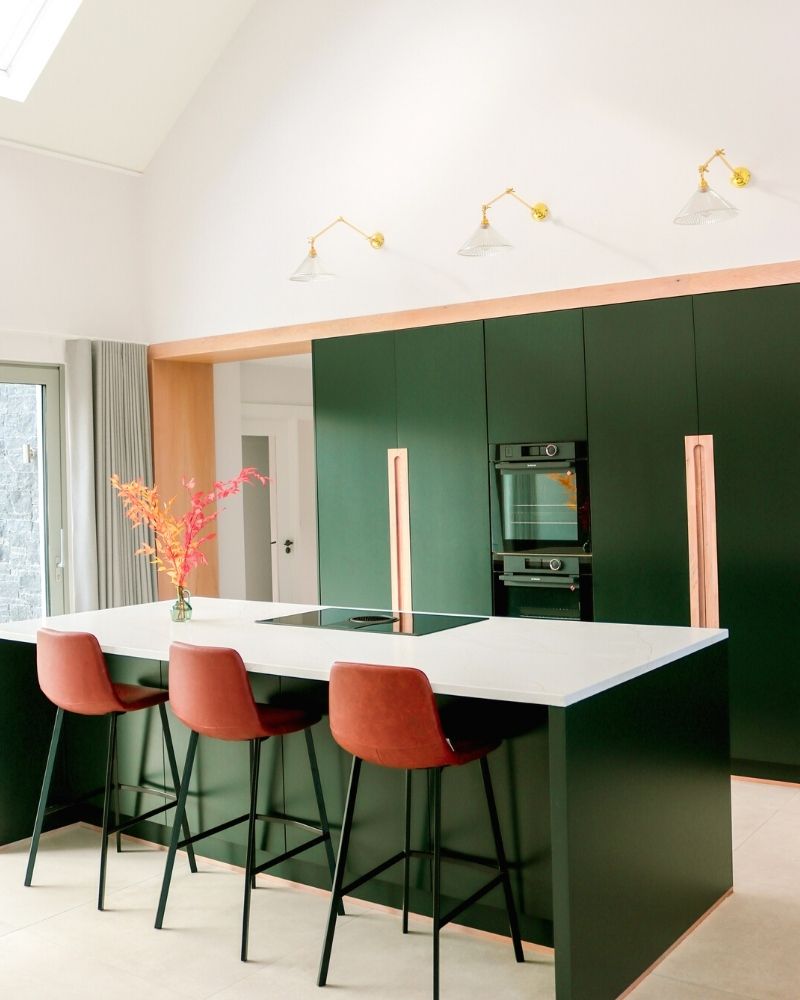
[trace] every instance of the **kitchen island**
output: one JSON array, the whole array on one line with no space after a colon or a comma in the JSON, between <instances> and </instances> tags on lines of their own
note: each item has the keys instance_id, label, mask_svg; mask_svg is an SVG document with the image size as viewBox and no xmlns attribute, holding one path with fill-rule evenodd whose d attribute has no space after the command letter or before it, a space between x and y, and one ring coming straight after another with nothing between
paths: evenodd
<instances>
[{"instance_id":1,"label":"kitchen island","mask_svg":"<svg viewBox=\"0 0 800 1000\"><path fill-rule=\"evenodd\" d=\"M294 605L196 599L191 623L171 624L166 603L0 625L4 754L0 755L2 840L17 839L29 834L49 736L50 708L37 689L32 645L39 625L95 633L117 679L165 684L170 641L237 647L249 669L258 698L289 698L298 691L323 700L330 666L336 659L415 666L426 672L437 695L491 719L507 739L491 760L525 937L554 945L558 1000L610 1000L620 994L732 887L725 630L490 618L422 636L257 624L257 620L312 610ZM202 741L190 816L195 829L219 822L220 798L245 795L245 748ZM465 852L489 854L476 777L467 767L447 773L444 784L445 844ZM376 771L364 807L370 821L354 833L352 859L365 870L385 848L383 835L396 838L402 797L391 772ZM289 813L312 812L300 745L276 739L265 769L265 793ZM93 788L103 759L102 730L94 720L72 719L67 744L71 773L60 777L64 797ZM136 761L141 776L166 784L160 742L147 721L129 717L123 755ZM327 805L335 825L341 818L347 761L320 725L318 740ZM464 922L502 932L502 907L483 906L464 913ZM324 861L315 864L290 862L279 874L325 886ZM398 886L389 882L363 888L366 897L396 903ZM241 841L213 844L208 853L241 864ZM421 866L415 877L414 907L424 912L426 872ZM414 835L427 836L423 782ZM454 897L471 892L468 874L455 886ZM144 833L163 843L165 828L151 825ZM260 848L278 853L281 842L261 841ZM175 722L176 743L185 746L185 731Z\"/></svg>"}]
</instances>

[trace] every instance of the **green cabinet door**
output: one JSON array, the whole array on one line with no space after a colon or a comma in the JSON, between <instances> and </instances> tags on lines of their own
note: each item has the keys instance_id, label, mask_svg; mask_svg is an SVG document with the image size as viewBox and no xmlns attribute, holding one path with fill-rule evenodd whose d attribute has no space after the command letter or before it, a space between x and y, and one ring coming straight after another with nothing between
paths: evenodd
<instances>
[{"instance_id":1,"label":"green cabinet door","mask_svg":"<svg viewBox=\"0 0 800 1000\"><path fill-rule=\"evenodd\" d=\"M684 436L698 433L692 304L689 297L592 308L584 311L595 619L601 621L689 625L688 552L684 449Z\"/></svg>"},{"instance_id":2,"label":"green cabinet door","mask_svg":"<svg viewBox=\"0 0 800 1000\"><path fill-rule=\"evenodd\" d=\"M738 771L737 760L794 766L795 772L752 766L743 771L769 777L793 776L797 781L800 764L800 678L795 630L798 615L800 548L797 511L800 494L800 431L798 424L798 374L800 370L800 285L792 285L703 295L694 298L696 331L700 430L714 437L718 556L721 625L730 629L729 655L731 678L731 753Z\"/></svg>"},{"instance_id":3,"label":"green cabinet door","mask_svg":"<svg viewBox=\"0 0 800 1000\"><path fill-rule=\"evenodd\" d=\"M509 442L566 441L586 440L586 400L582 309L486 320L485 325L488 437L490 444Z\"/></svg>"},{"instance_id":4,"label":"green cabinet door","mask_svg":"<svg viewBox=\"0 0 800 1000\"><path fill-rule=\"evenodd\" d=\"M397 447L395 382L394 337L392 333L315 341L313 347L314 400L317 484L320 601L325 604L358 607L387 608L391 605L389 562L387 449Z\"/></svg>"},{"instance_id":5,"label":"green cabinet door","mask_svg":"<svg viewBox=\"0 0 800 1000\"><path fill-rule=\"evenodd\" d=\"M408 448L413 608L422 611L491 614L491 568L483 329L481 321L399 332L396 336L398 446Z\"/></svg>"}]
</instances>

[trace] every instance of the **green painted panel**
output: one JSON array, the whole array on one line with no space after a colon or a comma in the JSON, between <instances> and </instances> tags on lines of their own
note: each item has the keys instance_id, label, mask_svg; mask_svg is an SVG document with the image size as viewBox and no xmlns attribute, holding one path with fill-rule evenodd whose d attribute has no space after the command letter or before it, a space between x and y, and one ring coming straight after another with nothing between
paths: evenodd
<instances>
[{"instance_id":1,"label":"green painted panel","mask_svg":"<svg viewBox=\"0 0 800 1000\"><path fill-rule=\"evenodd\" d=\"M800 563L800 534L797 529L797 507L800 494L800 462L798 458L798 373L800 369L800 285L791 285L697 296L694 301L701 433L714 435L721 624L730 629L732 757L777 764L800 765L800 685L794 630L798 605L797 568ZM751 763L748 772L768 776L774 773Z\"/></svg>"},{"instance_id":2,"label":"green painted panel","mask_svg":"<svg viewBox=\"0 0 800 1000\"><path fill-rule=\"evenodd\" d=\"M723 642L565 709L550 708L550 747L556 975L557 996L566 1000L614 1000L732 886L732 872L726 650Z\"/></svg>"},{"instance_id":3,"label":"green painted panel","mask_svg":"<svg viewBox=\"0 0 800 1000\"><path fill-rule=\"evenodd\" d=\"M582 310L554 312L494 319L485 321L488 437L490 443L585 440L587 428Z\"/></svg>"},{"instance_id":4,"label":"green painted panel","mask_svg":"<svg viewBox=\"0 0 800 1000\"><path fill-rule=\"evenodd\" d=\"M343 606L389 608L391 601L389 565L387 449L397 447L395 387L394 334L337 338L314 342L313 349L317 484L320 602Z\"/></svg>"},{"instance_id":5,"label":"green painted panel","mask_svg":"<svg viewBox=\"0 0 800 1000\"><path fill-rule=\"evenodd\" d=\"M480 321L400 332L396 336L398 446L408 448L413 602L417 610L491 615L491 563L483 331Z\"/></svg>"},{"instance_id":6,"label":"green painted panel","mask_svg":"<svg viewBox=\"0 0 800 1000\"><path fill-rule=\"evenodd\" d=\"M689 625L688 555L684 448L684 436L698 433L692 307L690 297L592 308L584 312L595 620Z\"/></svg>"}]
</instances>

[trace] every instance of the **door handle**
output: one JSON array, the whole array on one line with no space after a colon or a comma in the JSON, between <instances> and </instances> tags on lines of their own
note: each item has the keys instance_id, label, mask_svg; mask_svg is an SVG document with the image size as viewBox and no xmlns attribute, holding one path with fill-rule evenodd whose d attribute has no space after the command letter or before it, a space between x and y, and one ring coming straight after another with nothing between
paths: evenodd
<instances>
[{"instance_id":1,"label":"door handle","mask_svg":"<svg viewBox=\"0 0 800 1000\"><path fill-rule=\"evenodd\" d=\"M285 550L286 554L290 554L292 550L292 546L294 545L294 541L291 539L286 539L284 542Z\"/></svg>"}]
</instances>

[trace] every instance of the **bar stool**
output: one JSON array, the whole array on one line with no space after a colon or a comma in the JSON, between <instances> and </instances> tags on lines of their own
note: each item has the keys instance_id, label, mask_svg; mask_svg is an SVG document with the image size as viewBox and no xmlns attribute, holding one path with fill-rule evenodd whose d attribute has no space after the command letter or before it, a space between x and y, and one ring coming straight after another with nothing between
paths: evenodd
<instances>
[{"instance_id":1,"label":"bar stool","mask_svg":"<svg viewBox=\"0 0 800 1000\"><path fill-rule=\"evenodd\" d=\"M195 646L174 642L170 648L169 675L170 702L174 713L191 731L155 923L155 928L162 929L176 850L248 820L248 825L242 928L241 961L247 961L251 891L255 886L256 875L319 844L324 844L332 879L335 862L311 729L321 718L321 713L310 707L285 707L255 703L244 664L238 652L231 648ZM186 802L199 735L229 741L248 741L250 745L250 793L249 812L181 841L179 831L185 816ZM257 803L261 745L271 736L282 736L303 731L319 815L319 827L280 813L258 814ZM255 820L277 822L315 832L317 836L257 866L255 862Z\"/></svg>"},{"instance_id":2,"label":"bar stool","mask_svg":"<svg viewBox=\"0 0 800 1000\"><path fill-rule=\"evenodd\" d=\"M475 731L470 739L447 739L427 675L415 668L341 662L332 666L329 693L330 726L333 737L340 746L353 755L353 759L326 934L318 978L319 987L326 984L339 905L343 896L402 860L404 864L402 931L407 934L409 901L409 864L411 857L432 857L433 935L433 999L439 999L439 935L442 927L494 888L502 885L516 961L524 961L517 916L507 868L489 769L486 755L498 746L501 740ZM441 861L448 859L441 845L441 778L444 767L463 765L479 759L497 859L497 875L444 916L441 912ZM405 848L347 885L343 884L362 761L405 770ZM410 848L411 775L413 770L426 770L431 774L433 803L433 851L417 851ZM462 854L448 860L467 860Z\"/></svg>"},{"instance_id":3,"label":"bar stool","mask_svg":"<svg viewBox=\"0 0 800 1000\"><path fill-rule=\"evenodd\" d=\"M103 653L95 636L89 633L40 629L37 633L37 674L41 690L57 709L35 822L24 885L31 885L63 723L65 711L88 716L109 715L109 730L105 782L103 793L102 836L98 898L98 909L103 911L106 874L108 837L117 834L117 852L121 850L119 832L141 821L153 817L175 806L179 789L179 778L165 706L169 696L165 689L111 682ZM117 723L120 715L158 706L175 796L171 797L165 791L147 786L120 784L117 779ZM169 799L162 805L121 823L119 815L119 790L156 795ZM112 793L114 798L115 825L109 824ZM196 872L194 853L189 850L190 871ZM83 797L92 797L97 791Z\"/></svg>"}]
</instances>

